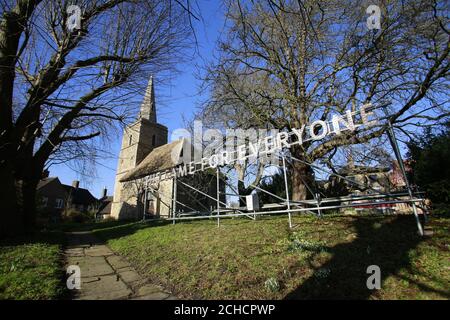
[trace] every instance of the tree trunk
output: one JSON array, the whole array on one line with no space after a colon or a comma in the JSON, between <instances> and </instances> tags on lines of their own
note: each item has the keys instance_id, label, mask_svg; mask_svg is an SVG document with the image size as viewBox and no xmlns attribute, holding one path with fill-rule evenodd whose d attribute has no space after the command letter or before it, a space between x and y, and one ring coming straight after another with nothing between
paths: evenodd
<instances>
[{"instance_id":1,"label":"tree trunk","mask_svg":"<svg viewBox=\"0 0 450 320\"><path fill-rule=\"evenodd\" d=\"M291 167L290 165L291 174L292 192L291 199L295 201L299 201L309 199L313 197L311 193L305 183L307 183L310 189L315 193L313 171L310 166L307 165L298 161L292 160ZM297 146L294 146L291 151L293 152L293 156L298 159L304 160L304 153L303 149Z\"/></svg>"},{"instance_id":2,"label":"tree trunk","mask_svg":"<svg viewBox=\"0 0 450 320\"><path fill-rule=\"evenodd\" d=\"M27 233L35 231L36 225L36 189L39 182L39 179L32 178L34 179L27 179L22 182L22 193L23 201L22 205L23 217L24 228Z\"/></svg>"},{"instance_id":3,"label":"tree trunk","mask_svg":"<svg viewBox=\"0 0 450 320\"><path fill-rule=\"evenodd\" d=\"M13 175L13 170L7 164L0 169L0 180L2 185L0 195L1 214L0 233L0 238L2 238L21 234L24 232L23 223L23 217L21 214L20 207L18 201L18 195L20 188L16 182Z\"/></svg>"},{"instance_id":4,"label":"tree trunk","mask_svg":"<svg viewBox=\"0 0 450 320\"><path fill-rule=\"evenodd\" d=\"M41 175L39 170L33 173L34 176L19 180L15 177L12 165L7 162L0 170L0 180L2 184L2 190L0 193L1 216L0 231L0 238L23 234L35 231L36 223L36 191Z\"/></svg>"},{"instance_id":5,"label":"tree trunk","mask_svg":"<svg viewBox=\"0 0 450 320\"><path fill-rule=\"evenodd\" d=\"M292 191L291 200L297 201L306 200L308 196L308 190L304 182L310 179L308 178L309 172L309 167L303 164L295 161L292 165L291 184L292 182Z\"/></svg>"},{"instance_id":6,"label":"tree trunk","mask_svg":"<svg viewBox=\"0 0 450 320\"><path fill-rule=\"evenodd\" d=\"M245 187L245 183L242 181L238 181L238 192L241 197L239 199L239 204L241 207L245 207L247 205L246 203L246 199L241 196L245 196L250 195L253 189L251 188L247 188Z\"/></svg>"}]
</instances>

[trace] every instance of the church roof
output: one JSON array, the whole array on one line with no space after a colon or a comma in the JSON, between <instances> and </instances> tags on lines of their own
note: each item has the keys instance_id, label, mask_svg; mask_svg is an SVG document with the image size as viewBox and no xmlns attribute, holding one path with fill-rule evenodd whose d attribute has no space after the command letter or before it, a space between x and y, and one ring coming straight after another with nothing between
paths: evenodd
<instances>
[{"instance_id":1,"label":"church roof","mask_svg":"<svg viewBox=\"0 0 450 320\"><path fill-rule=\"evenodd\" d=\"M138 179L149 175L155 173L164 171L175 167L181 163L182 151L186 140L182 139L156 148L148 154L146 158L141 162L133 169L124 175L120 180L120 182L124 182Z\"/></svg>"},{"instance_id":2,"label":"church roof","mask_svg":"<svg viewBox=\"0 0 450 320\"><path fill-rule=\"evenodd\" d=\"M38 184L37 189L38 190L39 190L47 185L52 182L58 180L58 183L61 184L58 178L56 177L49 177L47 178L41 179Z\"/></svg>"},{"instance_id":3,"label":"church roof","mask_svg":"<svg viewBox=\"0 0 450 320\"><path fill-rule=\"evenodd\" d=\"M77 188L68 185L62 184L63 187L66 191L70 198L71 203L75 205L82 205L87 206L95 204L98 200L91 194L89 190L82 188Z\"/></svg>"}]
</instances>

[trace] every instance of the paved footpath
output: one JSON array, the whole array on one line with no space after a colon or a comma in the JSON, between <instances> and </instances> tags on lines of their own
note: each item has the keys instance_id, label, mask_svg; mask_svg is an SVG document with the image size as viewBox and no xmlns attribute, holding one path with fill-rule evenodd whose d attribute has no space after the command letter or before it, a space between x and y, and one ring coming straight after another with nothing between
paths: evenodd
<instances>
[{"instance_id":1,"label":"paved footpath","mask_svg":"<svg viewBox=\"0 0 450 320\"><path fill-rule=\"evenodd\" d=\"M147 283L124 258L113 253L111 249L101 242L90 232L74 232L72 233L66 233L67 241L67 246L65 250L66 260L67 266L72 265L78 265L81 270L81 290L74 292L73 298L79 300L121 300L125 299L142 300L154 300L177 299L159 286Z\"/></svg>"}]
</instances>

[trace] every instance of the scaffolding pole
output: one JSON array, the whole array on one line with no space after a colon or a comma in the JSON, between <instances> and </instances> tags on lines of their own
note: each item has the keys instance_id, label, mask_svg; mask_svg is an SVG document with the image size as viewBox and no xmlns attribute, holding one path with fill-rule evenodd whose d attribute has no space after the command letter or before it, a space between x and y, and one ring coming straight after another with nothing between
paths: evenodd
<instances>
[{"instance_id":1,"label":"scaffolding pole","mask_svg":"<svg viewBox=\"0 0 450 320\"><path fill-rule=\"evenodd\" d=\"M289 227L293 229L292 217L292 213L297 212L305 212L317 211L318 215L322 216L322 210L351 207L370 206L385 204L410 203L413 209L419 233L422 237L424 235L423 226L419 218L417 202L423 201L423 199L418 200L414 198L414 194L408 180L405 167L395 134L393 125L391 120L386 114L387 124L387 134L396 157L406 185L408 192L405 196L408 196L409 200L401 200L398 195L388 194L374 189L369 186L368 188L377 192L383 200L388 199L388 201L361 203L353 203L358 200L350 197L350 204L344 205L336 205L324 206L322 205L332 200L326 197L322 199L317 187L315 191L310 188L308 184L303 181L308 189L314 197L314 201L291 201L290 198L286 160L286 156L282 153L282 160L286 195L285 199L259 187L251 184L250 187L263 192L281 200L286 206L288 210L257 212L254 210L252 214L255 220L257 215L268 214L283 214L288 213L289 217ZM200 190L189 185L180 180L180 187L184 189L183 185L217 202L217 215L214 215L212 207L208 216L185 218L177 214L177 186L178 184L176 174L173 179L172 198L171 209L170 211L174 225L176 220L180 220L210 218L217 218L217 226L220 227L220 219L225 217L250 216L234 208L228 208L228 205L220 200L221 193L220 186L221 173L219 167L217 167L217 191L216 198L205 193ZM328 172L316 165L296 158L291 155L291 160L301 162L311 167L324 172ZM360 185L360 184L336 173L329 173L355 185ZM144 198L144 215L143 219L145 222L147 209L147 199L148 195L146 190ZM426 223L426 212L423 208L424 220ZM221 204L225 206L221 217ZM230 210L234 212L238 212L238 214L229 214ZM365 196L368 198L375 198L379 196ZM308 205L314 206L307 209ZM389 200L392 198L397 200ZM367 188L367 186L362 187Z\"/></svg>"},{"instance_id":2,"label":"scaffolding pole","mask_svg":"<svg viewBox=\"0 0 450 320\"><path fill-rule=\"evenodd\" d=\"M177 200L176 199L176 203L180 205L193 211L199 211L195 209ZM147 187L153 195L158 199L157 194L156 190L155 190L149 186ZM161 199L163 198L159 198L159 201L166 206L170 211L171 209L171 205L167 204L166 202ZM164 197L169 200L170 202L174 202L168 196ZM177 187L181 187L179 186L177 185ZM205 209L207 210L206 206Z\"/></svg>"},{"instance_id":3,"label":"scaffolding pole","mask_svg":"<svg viewBox=\"0 0 450 320\"><path fill-rule=\"evenodd\" d=\"M414 199L410 184L409 183L406 172L402 157L391 121L392 120L388 120L388 131L387 129L388 136L396 157L406 185L410 199L412 200ZM412 206L419 234L422 236L424 235L423 227L420 221L417 209L416 203L412 201Z\"/></svg>"},{"instance_id":4,"label":"scaffolding pole","mask_svg":"<svg viewBox=\"0 0 450 320\"><path fill-rule=\"evenodd\" d=\"M321 207L321 197L320 193L316 193L315 196L314 195L317 204L318 212L318 217L322 217L322 211L320 205Z\"/></svg>"},{"instance_id":5,"label":"scaffolding pole","mask_svg":"<svg viewBox=\"0 0 450 320\"><path fill-rule=\"evenodd\" d=\"M143 221L145 222L146 220L147 208L148 192L146 188L144 190L144 200Z\"/></svg>"},{"instance_id":6,"label":"scaffolding pole","mask_svg":"<svg viewBox=\"0 0 450 320\"><path fill-rule=\"evenodd\" d=\"M209 209L204 205L188 192L185 191L187 190L183 187L184 186L180 184L178 187L180 187L185 193L185 194L195 202L205 209L207 211L211 210Z\"/></svg>"},{"instance_id":7,"label":"scaffolding pole","mask_svg":"<svg viewBox=\"0 0 450 320\"><path fill-rule=\"evenodd\" d=\"M303 183L314 199L317 207L320 207L319 201L320 195L319 193L315 193L308 184L305 179L304 180L300 174L300 178ZM320 217L321 217L321 210L318 210L317 216Z\"/></svg>"},{"instance_id":8,"label":"scaffolding pole","mask_svg":"<svg viewBox=\"0 0 450 320\"><path fill-rule=\"evenodd\" d=\"M239 210L237 210L234 208L228 207L227 204L221 201L220 202L220 197L216 197L216 198L210 195L209 195L202 191L184 182L180 181L181 184L203 195L208 198L218 202L220 204L224 205L224 208L227 209L238 212L239 213L243 213ZM220 193L220 190L219 191Z\"/></svg>"},{"instance_id":9,"label":"scaffolding pole","mask_svg":"<svg viewBox=\"0 0 450 320\"><path fill-rule=\"evenodd\" d=\"M288 213L289 223L289 228L291 228L291 230L293 226L292 223L292 218L291 213L290 200L289 189L288 185L287 172L286 163L284 155L282 156L283 166L284 178L286 193L286 200Z\"/></svg>"},{"instance_id":10,"label":"scaffolding pole","mask_svg":"<svg viewBox=\"0 0 450 320\"><path fill-rule=\"evenodd\" d=\"M173 198L172 211L172 215L174 219L173 222L174 225L176 220L176 219L177 201L177 176L175 173L173 180Z\"/></svg>"},{"instance_id":11,"label":"scaffolding pole","mask_svg":"<svg viewBox=\"0 0 450 320\"><path fill-rule=\"evenodd\" d=\"M218 166L217 168L217 177L216 181L217 189L217 226L220 227L220 170Z\"/></svg>"},{"instance_id":12,"label":"scaffolding pole","mask_svg":"<svg viewBox=\"0 0 450 320\"><path fill-rule=\"evenodd\" d=\"M393 204L406 203L419 202L424 201L421 199L416 199L412 200L394 201L374 202L361 204L362 203L342 205L330 206L326 206L319 208L322 210L336 209L341 208L345 208L358 207L362 205L367 206L371 206L387 204ZM320 210L317 208L301 208L297 209L285 210L269 211L265 211L255 212L254 215L264 215L285 214L288 212L293 213L299 213L311 211ZM178 220L188 220L207 219L216 218L215 214L208 216L203 216L185 217L175 218ZM221 215L221 218L240 217L246 216L247 214L240 213L238 214L229 214Z\"/></svg>"},{"instance_id":13,"label":"scaffolding pole","mask_svg":"<svg viewBox=\"0 0 450 320\"><path fill-rule=\"evenodd\" d=\"M411 200L415 199L414 197L407 178L406 173L395 135L395 134L392 128L392 124L388 121L388 129L387 127L388 136L392 145L404 177L408 190L408 194ZM423 236L423 228L420 222L415 201L412 201L413 210L416 220L418 231L421 236ZM296 158L292 156L291 157L293 160L298 161L310 166L310 167L315 168L324 172L327 171L313 164ZM358 185L360 184L356 182L334 173L330 173L354 184ZM376 190L374 190L382 194L384 194ZM371 189L373 188L368 188Z\"/></svg>"}]
</instances>

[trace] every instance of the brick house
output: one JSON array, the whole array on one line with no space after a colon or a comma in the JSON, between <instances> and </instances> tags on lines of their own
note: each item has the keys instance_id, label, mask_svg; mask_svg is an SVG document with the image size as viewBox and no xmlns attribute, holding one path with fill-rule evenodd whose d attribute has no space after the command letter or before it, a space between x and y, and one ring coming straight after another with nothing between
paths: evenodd
<instances>
[{"instance_id":1,"label":"brick house","mask_svg":"<svg viewBox=\"0 0 450 320\"><path fill-rule=\"evenodd\" d=\"M51 221L56 221L60 220L64 212L71 209L85 213L97 209L100 205L99 200L92 195L89 190L79 187L79 181L74 181L71 186L63 184L60 181L57 177L45 177L39 183L37 189L38 209L43 219L47 218Z\"/></svg>"},{"instance_id":2,"label":"brick house","mask_svg":"<svg viewBox=\"0 0 450 320\"><path fill-rule=\"evenodd\" d=\"M41 180L37 187L38 211L48 218L52 220L56 220L60 218L63 212L66 205L67 192L63 185L57 177L49 177Z\"/></svg>"}]
</instances>

